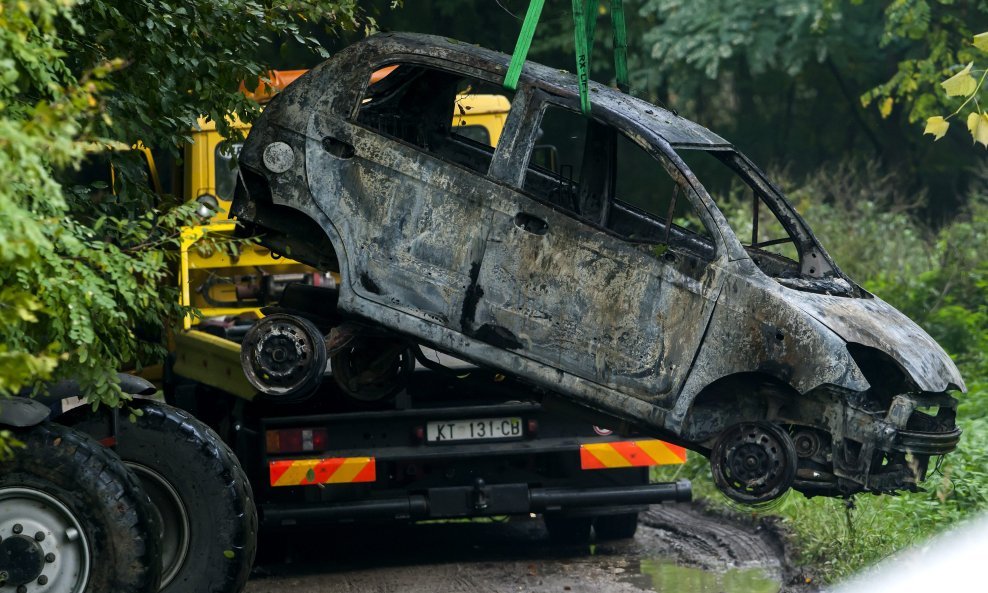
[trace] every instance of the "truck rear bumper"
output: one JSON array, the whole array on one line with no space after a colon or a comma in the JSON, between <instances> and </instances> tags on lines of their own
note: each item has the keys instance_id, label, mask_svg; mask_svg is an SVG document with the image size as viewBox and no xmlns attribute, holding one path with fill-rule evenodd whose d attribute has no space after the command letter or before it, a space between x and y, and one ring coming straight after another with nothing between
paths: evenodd
<instances>
[{"instance_id":1,"label":"truck rear bumper","mask_svg":"<svg viewBox=\"0 0 988 593\"><path fill-rule=\"evenodd\" d=\"M530 487L526 484L499 484L489 485L479 482L471 487L456 487L434 488L402 497L318 504L261 504L261 522L263 527L284 527L303 524L367 520L414 520L441 519L519 514L550 511L554 512L583 511L593 508L640 506L665 502L689 502L692 498L691 484L687 479L676 482L614 487L572 488L548 488Z\"/></svg>"}]
</instances>

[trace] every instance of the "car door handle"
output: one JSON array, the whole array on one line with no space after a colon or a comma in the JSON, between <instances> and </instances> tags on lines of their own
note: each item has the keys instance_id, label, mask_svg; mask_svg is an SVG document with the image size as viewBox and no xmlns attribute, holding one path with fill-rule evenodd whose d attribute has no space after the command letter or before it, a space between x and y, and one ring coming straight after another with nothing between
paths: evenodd
<instances>
[{"instance_id":1,"label":"car door handle","mask_svg":"<svg viewBox=\"0 0 988 593\"><path fill-rule=\"evenodd\" d=\"M546 221L531 214L523 212L518 212L514 218L514 224L518 227L527 232L538 235L544 235L548 232L549 226Z\"/></svg>"},{"instance_id":2,"label":"car door handle","mask_svg":"<svg viewBox=\"0 0 988 593\"><path fill-rule=\"evenodd\" d=\"M351 159L355 154L355 149L353 145L342 140L328 136L327 136L322 139L322 145L325 150L335 157L342 159Z\"/></svg>"}]
</instances>

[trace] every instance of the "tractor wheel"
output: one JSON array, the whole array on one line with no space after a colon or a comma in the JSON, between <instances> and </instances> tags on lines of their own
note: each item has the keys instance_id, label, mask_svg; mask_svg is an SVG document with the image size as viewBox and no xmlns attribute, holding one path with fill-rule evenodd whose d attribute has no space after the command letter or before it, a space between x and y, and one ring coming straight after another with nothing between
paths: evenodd
<instances>
[{"instance_id":1,"label":"tractor wheel","mask_svg":"<svg viewBox=\"0 0 988 593\"><path fill-rule=\"evenodd\" d=\"M135 400L132 405L143 411L135 422L119 421L115 438L115 450L144 486L161 517L162 527L162 593L233 593L243 590L256 552L257 516L250 485L235 455L210 428L182 410L156 402ZM99 439L111 438L111 410L100 410L95 413L84 409L85 415L67 418L66 423Z\"/></svg>"},{"instance_id":2,"label":"tractor wheel","mask_svg":"<svg viewBox=\"0 0 988 593\"><path fill-rule=\"evenodd\" d=\"M157 519L152 506L140 483L115 454L87 436L69 428L45 422L32 428L11 430L11 435L27 446L16 450L13 457L0 462L0 590L63 593L154 593L158 590L161 570Z\"/></svg>"}]
</instances>

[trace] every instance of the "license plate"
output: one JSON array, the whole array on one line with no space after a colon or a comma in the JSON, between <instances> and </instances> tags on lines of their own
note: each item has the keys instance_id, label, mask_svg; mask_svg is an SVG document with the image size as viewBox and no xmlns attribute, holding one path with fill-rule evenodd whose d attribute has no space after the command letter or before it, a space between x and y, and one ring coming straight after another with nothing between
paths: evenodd
<instances>
[{"instance_id":1,"label":"license plate","mask_svg":"<svg viewBox=\"0 0 988 593\"><path fill-rule=\"evenodd\" d=\"M441 421L427 423L427 441L431 443L473 440L510 439L523 437L522 419L518 417Z\"/></svg>"}]
</instances>

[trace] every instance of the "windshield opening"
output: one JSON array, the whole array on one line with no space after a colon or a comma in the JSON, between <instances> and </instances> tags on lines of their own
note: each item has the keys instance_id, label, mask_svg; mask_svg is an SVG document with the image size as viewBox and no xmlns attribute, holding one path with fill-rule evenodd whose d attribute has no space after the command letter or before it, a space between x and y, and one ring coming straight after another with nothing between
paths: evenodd
<instances>
[{"instance_id":1,"label":"windshield opening","mask_svg":"<svg viewBox=\"0 0 988 593\"><path fill-rule=\"evenodd\" d=\"M761 189L749 179L738 172L734 160L739 157L732 151L712 151L696 149L679 149L677 152L704 187L728 220L738 239L753 258L760 253L772 256L772 260L781 264L784 259L791 265L773 271L797 273L800 256L797 241L768 205Z\"/></svg>"},{"instance_id":2,"label":"windshield opening","mask_svg":"<svg viewBox=\"0 0 988 593\"><path fill-rule=\"evenodd\" d=\"M753 171L749 163L733 150L705 150L679 147L677 153L692 171L725 216L740 242L755 264L764 272L788 285L831 292L833 287L818 287L811 284L834 280L841 284L841 289L835 292L856 292L815 240L808 229L785 199L764 180Z\"/></svg>"}]
</instances>

